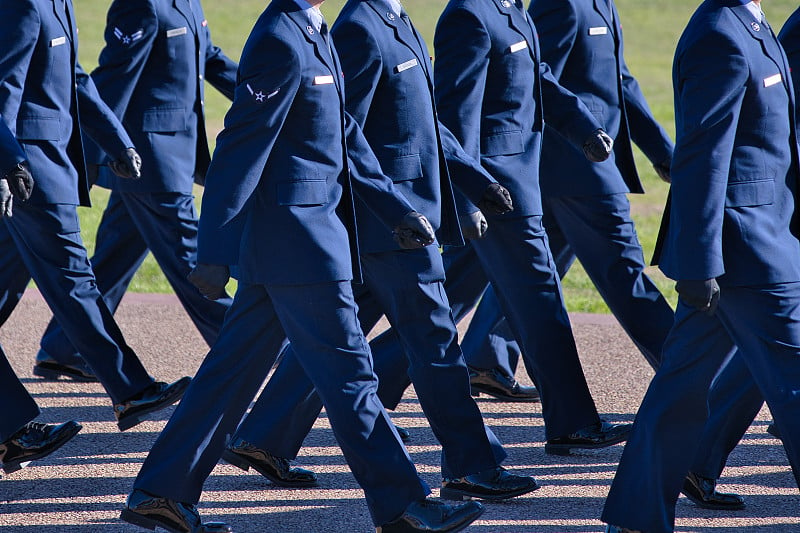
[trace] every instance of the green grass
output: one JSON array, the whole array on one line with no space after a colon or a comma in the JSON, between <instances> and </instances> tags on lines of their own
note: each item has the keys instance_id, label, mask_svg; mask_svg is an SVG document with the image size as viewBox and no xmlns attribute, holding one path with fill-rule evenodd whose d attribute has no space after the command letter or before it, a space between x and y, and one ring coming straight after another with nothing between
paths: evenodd
<instances>
[{"instance_id":1,"label":"green grass","mask_svg":"<svg viewBox=\"0 0 800 533\"><path fill-rule=\"evenodd\" d=\"M616 0L625 37L625 55L629 68L639 81L656 117L669 132L674 136L674 118L672 106L671 65L675 44L686 23L701 0ZM249 31L266 4L265 0L206 0L204 7L214 41L232 58L238 58ZM637 151L638 166L648 194L631 196L633 215L647 261L652 254L667 188L656 176L647 160ZM101 47L108 0L75 0L81 40L81 61L86 70L94 68ZM570 311L593 312L608 312L582 268L577 262L564 280L565 297ZM437 18L446 2L439 0L404 0L403 4L430 45ZM148 258L133 281L131 290L142 292L170 292L171 289L152 258ZM81 210L84 239L91 252L97 223L107 198L107 191L97 189L92 193L94 208ZM212 140L221 128L229 102L209 87L206 100L209 136ZM798 4L789 0L769 0L763 6L773 28L778 29ZM673 303L675 299L672 283L655 268L648 268L648 272ZM328 21L332 22L345 2L328 0L322 8ZM197 189L198 198L202 191Z\"/></svg>"}]
</instances>

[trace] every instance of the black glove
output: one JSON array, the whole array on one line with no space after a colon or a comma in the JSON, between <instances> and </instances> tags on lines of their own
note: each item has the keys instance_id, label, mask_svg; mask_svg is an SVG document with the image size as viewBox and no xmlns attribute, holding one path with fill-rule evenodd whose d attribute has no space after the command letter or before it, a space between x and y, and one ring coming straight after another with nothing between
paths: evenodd
<instances>
[{"instance_id":1,"label":"black glove","mask_svg":"<svg viewBox=\"0 0 800 533\"><path fill-rule=\"evenodd\" d=\"M12 216L12 211L13 197L10 189L8 183L5 178L0 178L0 217L8 217Z\"/></svg>"},{"instance_id":2,"label":"black glove","mask_svg":"<svg viewBox=\"0 0 800 533\"><path fill-rule=\"evenodd\" d=\"M118 159L109 162L109 168L118 176L122 178L133 179L137 179L141 178L141 168L142 162L141 158L134 148L126 148L120 155Z\"/></svg>"},{"instance_id":3,"label":"black glove","mask_svg":"<svg viewBox=\"0 0 800 533\"><path fill-rule=\"evenodd\" d=\"M415 249L422 248L435 242L435 233L428 220L422 214L412 211L405 215L402 221L393 230L393 237L400 247L404 249Z\"/></svg>"},{"instance_id":4,"label":"black glove","mask_svg":"<svg viewBox=\"0 0 800 533\"><path fill-rule=\"evenodd\" d=\"M483 194L481 199L478 204L478 208L484 213L492 215L501 215L509 212L513 210L513 204L509 191L501 185L497 183L492 183L486 189Z\"/></svg>"},{"instance_id":5,"label":"black glove","mask_svg":"<svg viewBox=\"0 0 800 533\"><path fill-rule=\"evenodd\" d=\"M717 307L720 296L720 288L717 283L716 279L712 278L707 280L678 280L675 287L680 297L687 304L709 314L713 314Z\"/></svg>"},{"instance_id":6,"label":"black glove","mask_svg":"<svg viewBox=\"0 0 800 533\"><path fill-rule=\"evenodd\" d=\"M23 162L17 164L12 170L7 173L5 177L8 187L13 195L19 200L26 201L30 198L34 185L34 180L30 172L27 162Z\"/></svg>"},{"instance_id":7,"label":"black glove","mask_svg":"<svg viewBox=\"0 0 800 533\"><path fill-rule=\"evenodd\" d=\"M225 287L230 278L228 266L224 265L217 265L198 263L194 269L188 274L187 279L198 288L201 294L206 298L212 300L217 300L226 296Z\"/></svg>"},{"instance_id":8,"label":"black glove","mask_svg":"<svg viewBox=\"0 0 800 533\"><path fill-rule=\"evenodd\" d=\"M670 175L672 159L669 155L665 160L659 163L653 165L653 167L660 179L667 183L671 183L671 175Z\"/></svg>"},{"instance_id":9,"label":"black glove","mask_svg":"<svg viewBox=\"0 0 800 533\"><path fill-rule=\"evenodd\" d=\"M592 162L602 162L609 158L613 148L613 141L603 129L597 128L583 144L583 151L586 158Z\"/></svg>"},{"instance_id":10,"label":"black glove","mask_svg":"<svg viewBox=\"0 0 800 533\"><path fill-rule=\"evenodd\" d=\"M473 213L459 216L459 224L460 224L463 237L467 239L473 240L482 238L488 228L488 224L484 216L480 210Z\"/></svg>"}]
</instances>

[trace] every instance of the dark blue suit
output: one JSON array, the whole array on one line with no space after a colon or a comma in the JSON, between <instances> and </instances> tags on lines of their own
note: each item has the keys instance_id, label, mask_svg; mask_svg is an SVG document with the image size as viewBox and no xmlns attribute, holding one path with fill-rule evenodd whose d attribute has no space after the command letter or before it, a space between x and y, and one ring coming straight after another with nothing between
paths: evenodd
<instances>
[{"instance_id":1,"label":"dark blue suit","mask_svg":"<svg viewBox=\"0 0 800 533\"><path fill-rule=\"evenodd\" d=\"M599 126L576 97L558 85L546 64L542 63L535 31L526 14L512 3L500 1L453 0L445 9L437 26L434 45L436 54L435 87L441 120L461 142L467 152L479 159L485 168L510 191L515 201L515 210L507 215L487 217L491 228L483 238L472 243L495 290L515 336L519 340L527 368L541 394L547 438L563 436L599 421L599 417L585 381L541 219L542 211L538 172L545 113L550 124L578 146ZM547 111L542 108L543 100L548 103Z\"/></svg>"},{"instance_id":2,"label":"dark blue suit","mask_svg":"<svg viewBox=\"0 0 800 533\"><path fill-rule=\"evenodd\" d=\"M187 312L208 344L214 343L231 299L207 300L185 279L195 264L197 240L197 214L193 203L192 188L195 176L204 177L209 160L203 108L205 79L229 97L233 96L237 65L213 45L199 0L116 0L109 8L105 36L106 44L92 77L102 97L131 134L136 148L142 158L142 179L136 180L118 178L106 167L100 167L100 182L112 188L112 193L98 229L95 254L91 260L99 288L111 310L116 310L133 276L149 252L153 254ZM56 323L52 321L42 340L40 354L67 364L81 364L78 355ZM90 164L104 162L108 157L93 145L87 158Z\"/></svg>"},{"instance_id":3,"label":"dark blue suit","mask_svg":"<svg viewBox=\"0 0 800 533\"><path fill-rule=\"evenodd\" d=\"M356 123L346 114L340 63L306 13L292 0L273 0L257 22L243 52L233 106L228 113L208 174L200 223L198 259L202 264L235 265L240 285L217 340L168 425L155 444L136 481L135 488L183 502L197 502L203 485L272 365L286 332L298 361L315 386L325 406L336 437L356 479L363 488L375 523L379 525L398 517L411 502L423 498L429 490L418 476L375 392L377 386L366 341L358 323L350 280L359 274L352 189L376 211L386 232L412 209L384 175ZM353 180L348 172L348 154Z\"/></svg>"},{"instance_id":4,"label":"dark blue suit","mask_svg":"<svg viewBox=\"0 0 800 533\"><path fill-rule=\"evenodd\" d=\"M79 107L84 105L90 83L82 79L82 72L77 64L77 35L71 1L24 0L3 4L0 13L0 113L24 150L36 183L30 201L15 205L14 214L5 225L23 261L57 319L63 324L70 340L81 352L116 404L142 391L153 382L123 337L96 288L94 276L81 240L76 205L88 205L88 187L80 130ZM113 154L122 151L130 142L106 106L97 102L80 111L87 119L88 132L103 142ZM7 277L0 285L0 292L7 290Z\"/></svg>"},{"instance_id":5,"label":"dark blue suit","mask_svg":"<svg viewBox=\"0 0 800 533\"><path fill-rule=\"evenodd\" d=\"M707 0L697 9L678 43L673 68L677 136L672 171L671 207L666 213L658 262L664 273L675 280L718 280L721 290L718 308L712 316L679 300L674 326L665 344L662 362L646 394L625 449L603 513L604 522L653 533L673 531L675 503L707 419L708 388L723 362L737 349L767 401L784 438L784 445L796 478L800 486L800 393L800 365L800 246L797 223L794 218L799 177L794 95L786 56L767 24L757 20L744 3L732 0Z\"/></svg>"},{"instance_id":6,"label":"dark blue suit","mask_svg":"<svg viewBox=\"0 0 800 533\"><path fill-rule=\"evenodd\" d=\"M714 479L720 477L730 453L739 442L762 407L764 399L745 362L740 355L731 359L715 382L715 389L721 393L710 398L709 419L703 432L698 453L691 470L705 477ZM787 56L796 99L800 85L800 10L796 10L786 21L778 36Z\"/></svg>"},{"instance_id":7,"label":"dark blue suit","mask_svg":"<svg viewBox=\"0 0 800 533\"><path fill-rule=\"evenodd\" d=\"M0 419L0 442L4 441L29 422L38 416L40 411L35 401L24 387L9 364L5 354L0 346L0 390L2 390L3 403L11 408L3 409ZM14 168L16 164L26 161L25 155L13 135L4 122L0 120L0 174ZM2 255L15 254L15 249L6 248L2 250Z\"/></svg>"},{"instance_id":8,"label":"dark blue suit","mask_svg":"<svg viewBox=\"0 0 800 533\"><path fill-rule=\"evenodd\" d=\"M385 173L392 178L398 190L433 224L441 244L462 244L446 160L460 171L466 192L477 201L493 179L463 151L447 129L438 124L434 103L432 68L427 49L419 34L404 23L386 0L351 0L345 5L331 31L341 55L345 77L347 111L359 122ZM484 426L480 412L470 394L468 375L457 339L457 333L443 287L444 270L438 248L433 246L420 250L400 250L365 201L356 201L364 284L353 286L363 331L370 331L384 314L397 330L406 352L386 354L401 361L374 360L379 382L399 380L406 384L409 375L435 435L443 445L442 473L445 478L456 478L493 468L507 456L492 432ZM290 346L255 406L238 430L237 436L279 457L294 458L323 406ZM389 369L405 367L398 373Z\"/></svg>"}]
</instances>

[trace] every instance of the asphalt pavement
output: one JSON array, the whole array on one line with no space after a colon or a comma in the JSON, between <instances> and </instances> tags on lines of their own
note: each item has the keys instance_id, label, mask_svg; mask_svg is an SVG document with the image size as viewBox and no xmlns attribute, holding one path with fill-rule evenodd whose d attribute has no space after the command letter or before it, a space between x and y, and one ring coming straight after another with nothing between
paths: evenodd
<instances>
[{"instance_id":1,"label":"asphalt pavement","mask_svg":"<svg viewBox=\"0 0 800 533\"><path fill-rule=\"evenodd\" d=\"M5 533L115 533L145 531L121 522L117 517L148 450L171 413L171 409L124 433L117 432L110 401L100 385L36 379L31 372L41 335L51 315L37 291L28 291L9 321L0 330L0 340L14 368L43 410L40 419L47 422L80 421L85 429L58 452L0 480L0 532ZM505 464L511 471L534 475L542 489L504 504L489 503L485 515L466 531L474 533L512 533L603 532L598 518L622 450L622 445L565 457L544 454L544 434L540 405L504 403L483 397L477 399L487 422L505 445L509 455ZM220 462L208 480L198 509L205 519L229 522L237 533L349 533L374 531L362 493L344 461L323 413L306 441L296 465L314 470L319 475L320 488L291 490L274 487L258 475ZM754 531L769 533L800 532L800 497L780 442L765 432L770 414L764 409L731 457L719 489L744 494L748 506L742 511L724 512L699 509L681 496L677 506L677 531L719 533ZM600 412L610 421L632 421L652 372L612 316L571 314L584 370ZM117 314L122 330L152 375L160 380L171 380L194 373L208 349L173 295L127 294ZM411 388L393 417L395 423L410 430L412 440L407 447L421 474L438 496L440 450ZM522 367L516 377L525 384L531 383Z\"/></svg>"}]
</instances>

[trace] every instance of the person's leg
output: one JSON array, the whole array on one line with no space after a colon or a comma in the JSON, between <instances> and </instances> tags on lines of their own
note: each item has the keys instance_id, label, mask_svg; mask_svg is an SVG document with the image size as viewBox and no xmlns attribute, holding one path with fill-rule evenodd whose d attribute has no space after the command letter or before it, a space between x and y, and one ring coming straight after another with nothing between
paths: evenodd
<instances>
[{"instance_id":1,"label":"person's leg","mask_svg":"<svg viewBox=\"0 0 800 533\"><path fill-rule=\"evenodd\" d=\"M485 426L480 412L470 393L469 376L458 342L458 336L443 285L444 271L439 251L432 247L420 249L366 254L362 257L362 266L366 285L385 311L387 318L398 334L409 362L408 372L423 410L443 450L442 473L444 478L457 478L494 468L507 456L499 442L490 429ZM378 374L379 382L392 377Z\"/></svg>"},{"instance_id":2,"label":"person's leg","mask_svg":"<svg viewBox=\"0 0 800 533\"><path fill-rule=\"evenodd\" d=\"M97 288L91 266L81 240L79 222L75 206L65 205L38 206L22 204L15 208L14 217L5 220L18 249L44 298L73 345L78 349L109 394L114 404L122 403L154 383L134 352L125 342L123 336Z\"/></svg>"},{"instance_id":3,"label":"person's leg","mask_svg":"<svg viewBox=\"0 0 800 533\"><path fill-rule=\"evenodd\" d=\"M113 314L116 310L134 275L147 255L148 249L119 193L112 191L97 230L95 253L90 260L98 289L103 296L106 305ZM82 369L85 363L78 350L73 347L59 323L53 318L48 325L40 342L40 350L37 356L37 369L47 369L52 362Z\"/></svg>"},{"instance_id":4,"label":"person's leg","mask_svg":"<svg viewBox=\"0 0 800 533\"><path fill-rule=\"evenodd\" d=\"M368 345L359 325L350 283L340 282L300 287L270 287L269 291L282 324L302 366L314 384L325 406L334 434L357 481L364 491L373 521L377 525L384 524L398 517L412 503L425 497L430 490L420 479L385 410L376 396L377 380L373 372ZM298 292L303 292L303 297L298 299Z\"/></svg>"},{"instance_id":5,"label":"person's leg","mask_svg":"<svg viewBox=\"0 0 800 533\"><path fill-rule=\"evenodd\" d=\"M181 502L195 504L199 501L203 483L219 460L226 445L270 369L284 340L285 334L274 311L270 297L264 287L240 282L232 307L226 317L220 337L202 363L180 403L152 448L135 481L134 488Z\"/></svg>"},{"instance_id":6,"label":"person's leg","mask_svg":"<svg viewBox=\"0 0 800 533\"><path fill-rule=\"evenodd\" d=\"M0 326L4 325L19 302L31 278L29 273L17 249L4 221L0 220L0 256Z\"/></svg>"},{"instance_id":7,"label":"person's leg","mask_svg":"<svg viewBox=\"0 0 800 533\"><path fill-rule=\"evenodd\" d=\"M563 304L560 285L547 244L547 238L541 223L541 217L508 218L496 217L490 221L492 229L480 240L473 244L498 296L502 309L522 349L523 359L530 375L541 395L547 438L562 437L601 422L585 379L567 314Z\"/></svg>"},{"instance_id":8,"label":"person's leg","mask_svg":"<svg viewBox=\"0 0 800 533\"><path fill-rule=\"evenodd\" d=\"M688 306L679 299L674 325L664 345L662 363L651 383L636 416L634 426L623 453L602 514L602 521L617 526L654 533L670 533L674 527L675 504L694 456L708 415L707 407L709 387L722 364L736 349L720 318L728 307L728 298L722 298L715 315L711 316Z\"/></svg>"},{"instance_id":9,"label":"person's leg","mask_svg":"<svg viewBox=\"0 0 800 533\"><path fill-rule=\"evenodd\" d=\"M198 220L192 196L178 193L123 193L122 198L144 241L156 260L187 313L209 346L215 342L226 312L233 300L229 297L213 300L205 299L193 284L188 281L187 276L196 265Z\"/></svg>"},{"instance_id":10,"label":"person's leg","mask_svg":"<svg viewBox=\"0 0 800 533\"><path fill-rule=\"evenodd\" d=\"M621 325L652 367L656 368L660 362L663 343L673 323L674 314L669 304L644 271L645 266L643 254L630 213L630 206L625 193L601 196L573 197L552 197L545 200L546 214L545 225L552 253L556 257L568 255L571 251L579 260L600 294Z\"/></svg>"},{"instance_id":11,"label":"person's leg","mask_svg":"<svg viewBox=\"0 0 800 533\"><path fill-rule=\"evenodd\" d=\"M35 401L27 391L18 378L9 363L6 355L0 346L0 389L2 396L2 401L5 407L0 415L0 442L5 441L26 424L36 418L41 413Z\"/></svg>"}]
</instances>

